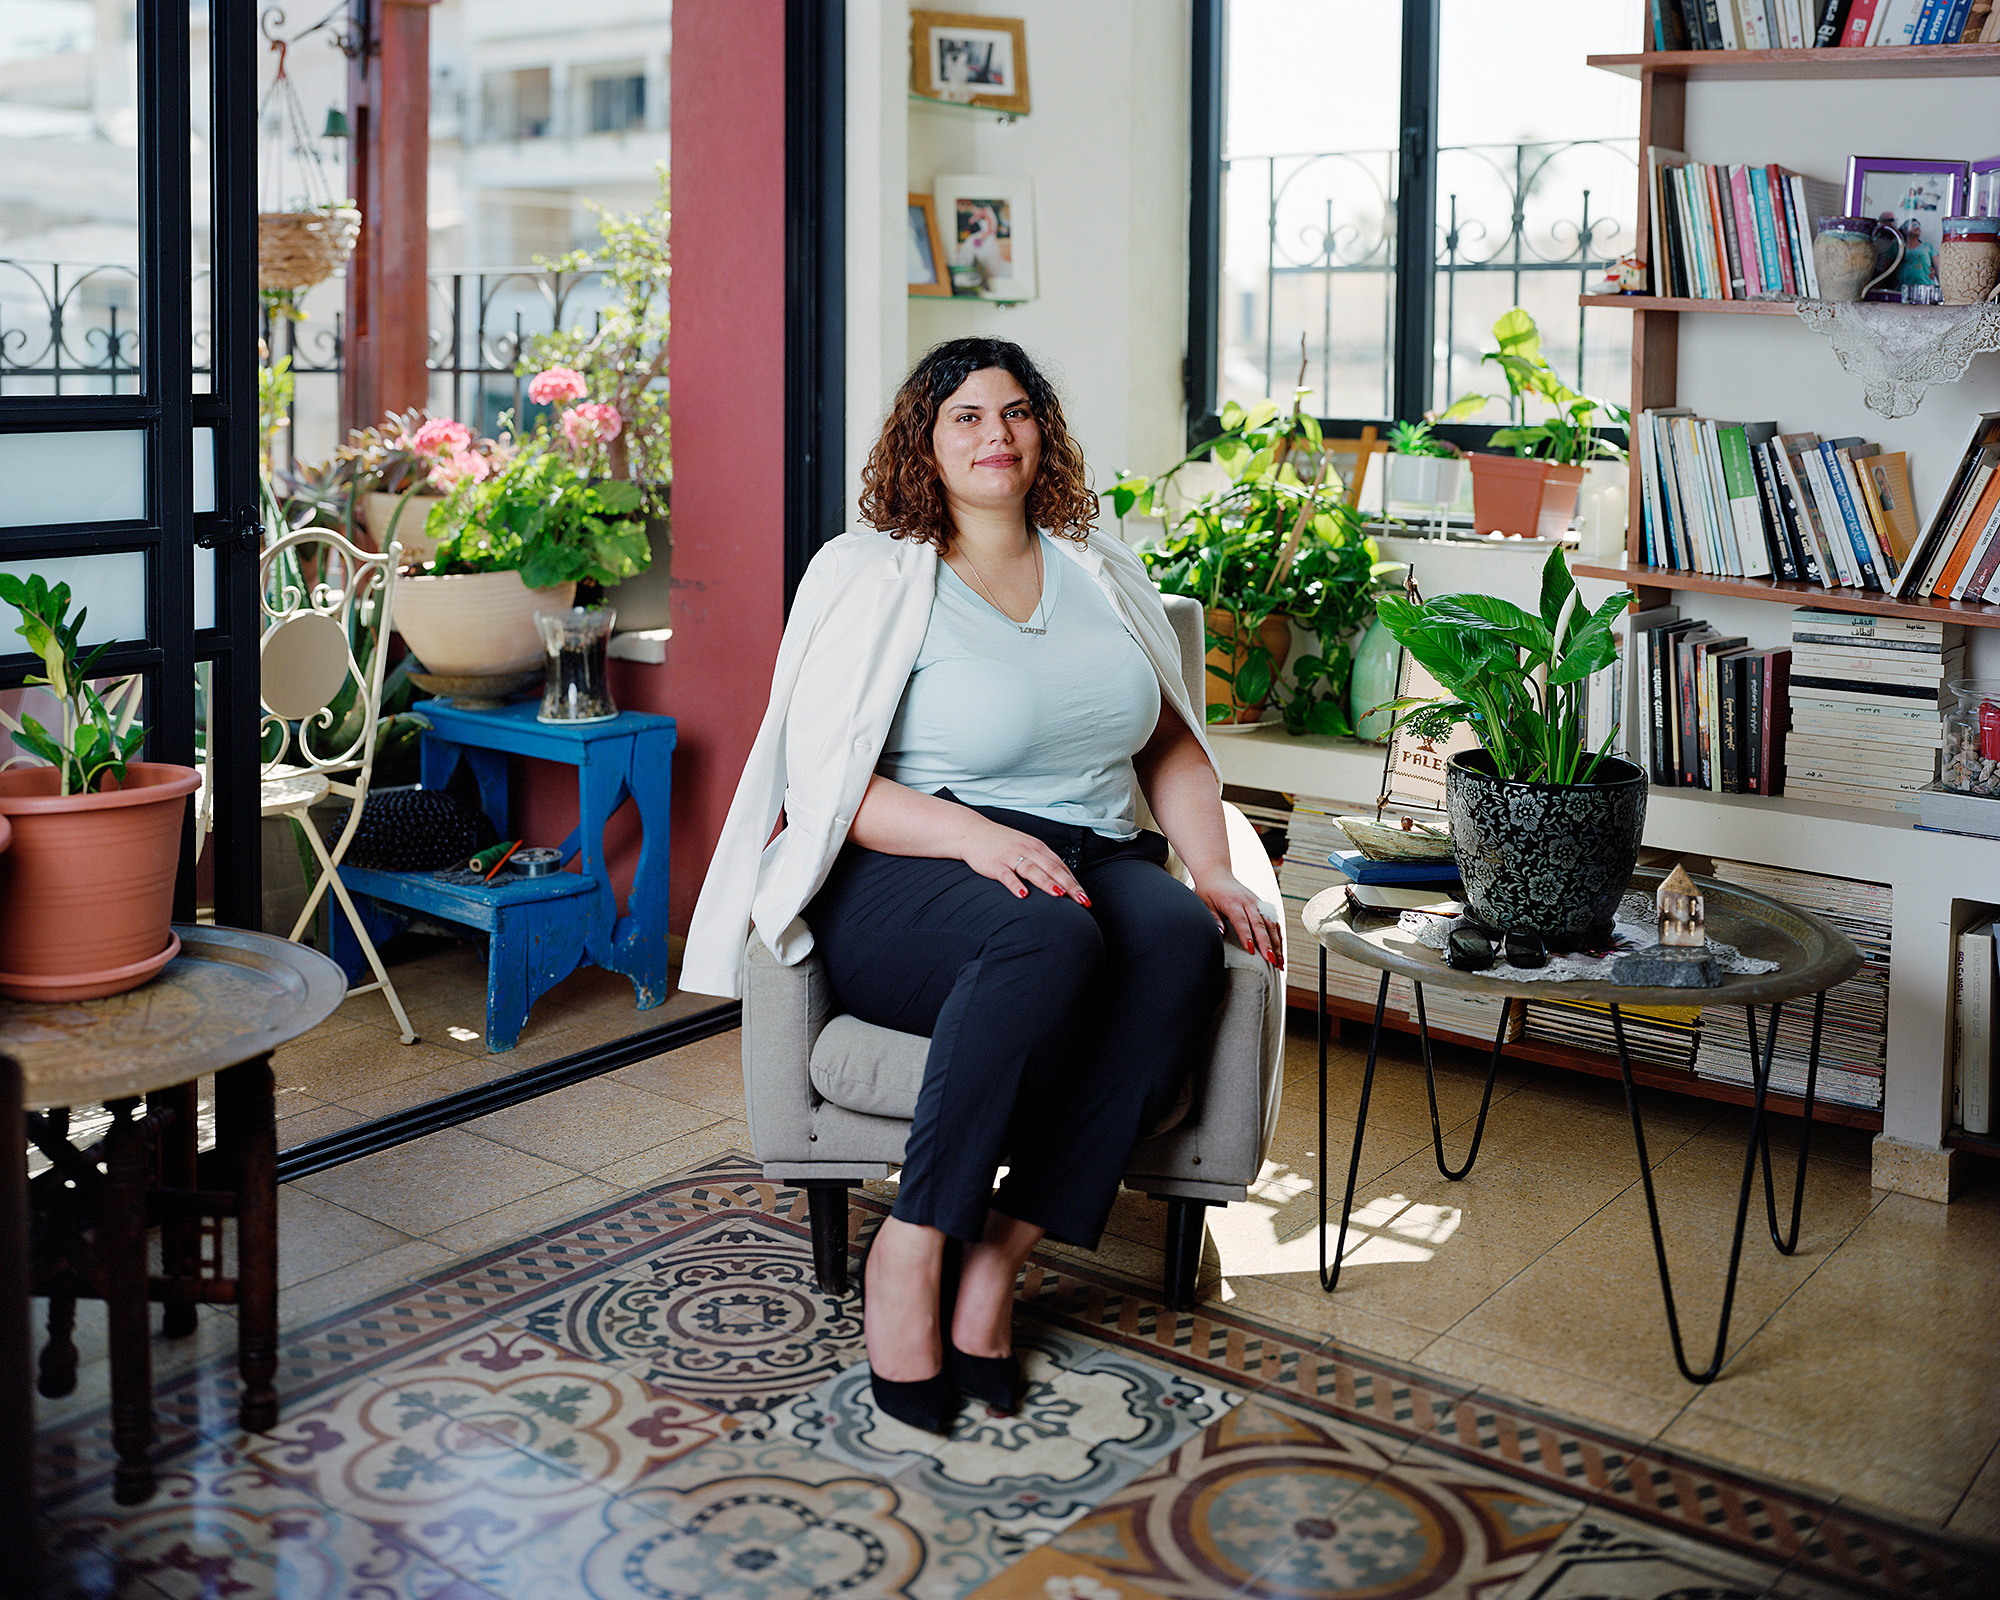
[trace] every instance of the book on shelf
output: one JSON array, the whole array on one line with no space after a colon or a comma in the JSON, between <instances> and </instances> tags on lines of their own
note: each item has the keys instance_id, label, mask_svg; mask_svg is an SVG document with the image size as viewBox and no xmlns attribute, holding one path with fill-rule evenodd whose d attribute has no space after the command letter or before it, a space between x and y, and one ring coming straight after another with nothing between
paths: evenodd
<instances>
[{"instance_id":1,"label":"book on shelf","mask_svg":"<svg viewBox=\"0 0 2000 1600\"><path fill-rule=\"evenodd\" d=\"M1952 1121L1969 1133L1984 1135L1992 1133L1992 1098L1995 1034L1994 1006L2000 999L2000 970L1996 970L1995 907L1957 903L1953 920L1957 926L1954 942L1954 1003L1952 1097Z\"/></svg>"},{"instance_id":2,"label":"book on shelf","mask_svg":"<svg viewBox=\"0 0 2000 1600\"><path fill-rule=\"evenodd\" d=\"M1652 146L1647 149L1653 292L1666 297L1724 300L1779 300L1816 297L1818 286L1810 249L1817 219L1840 210L1840 186L1772 163L1700 163L1672 147Z\"/></svg>"},{"instance_id":3,"label":"book on shelf","mask_svg":"<svg viewBox=\"0 0 2000 1600\"><path fill-rule=\"evenodd\" d=\"M1893 594L1901 601L1936 593L1941 578L1956 557L1955 577L1972 553L1968 546L1960 559L1960 551L1969 537L1975 544L2000 500L2000 486L1996 486L1996 469L2000 469L2000 410L1979 415L1947 486L1902 570Z\"/></svg>"},{"instance_id":4,"label":"book on shelf","mask_svg":"<svg viewBox=\"0 0 2000 1600\"><path fill-rule=\"evenodd\" d=\"M1634 619L1635 695L1632 719L1641 734L1629 748L1654 784L1738 793L1785 793L1792 651L1784 648L1758 649L1741 636L1723 638L1699 619L1681 619L1672 607Z\"/></svg>"},{"instance_id":5,"label":"book on shelf","mask_svg":"<svg viewBox=\"0 0 2000 1600\"><path fill-rule=\"evenodd\" d=\"M1918 812L1922 788L1934 779L1942 734L1942 712L1951 701L1948 682L1964 672L1965 629L1937 620L1878 617L1801 607L1792 613L1791 716L1787 790L1793 797L1907 813Z\"/></svg>"},{"instance_id":6,"label":"book on shelf","mask_svg":"<svg viewBox=\"0 0 2000 1600\"><path fill-rule=\"evenodd\" d=\"M1946 787L1941 783L1929 783L1920 792L1920 820L1924 827L1938 831L1988 838L2000 838L2000 798L1968 793Z\"/></svg>"},{"instance_id":7,"label":"book on shelf","mask_svg":"<svg viewBox=\"0 0 2000 1600\"><path fill-rule=\"evenodd\" d=\"M2000 42L2000 24L1990 0L1649 0L1650 41L1655 51L1889 47Z\"/></svg>"}]
</instances>

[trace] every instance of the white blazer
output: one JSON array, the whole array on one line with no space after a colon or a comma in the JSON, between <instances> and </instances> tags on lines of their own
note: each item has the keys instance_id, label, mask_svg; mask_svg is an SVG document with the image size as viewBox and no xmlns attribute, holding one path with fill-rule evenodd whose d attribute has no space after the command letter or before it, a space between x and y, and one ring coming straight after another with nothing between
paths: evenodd
<instances>
[{"instance_id":1,"label":"white blazer","mask_svg":"<svg viewBox=\"0 0 2000 1600\"><path fill-rule=\"evenodd\" d=\"M873 774L927 630L940 561L934 545L878 533L848 533L833 539L816 554L800 584L776 659L770 701L715 848L688 934L680 982L684 990L733 998L742 996L746 938L753 925L778 961L792 965L810 953L813 938L800 913L827 878ZM1201 719L1188 702L1177 637L1142 562L1116 537L1099 535L1084 546L1060 537L1052 542L1095 581L1154 666L1163 698L1195 733L1213 766ZM787 826L771 839L782 807Z\"/></svg>"}]
</instances>

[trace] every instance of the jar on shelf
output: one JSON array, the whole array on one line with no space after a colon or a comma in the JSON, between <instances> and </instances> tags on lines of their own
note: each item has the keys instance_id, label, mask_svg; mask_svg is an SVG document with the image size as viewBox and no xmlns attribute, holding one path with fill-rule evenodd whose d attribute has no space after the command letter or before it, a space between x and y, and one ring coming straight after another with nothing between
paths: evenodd
<instances>
[{"instance_id":1,"label":"jar on shelf","mask_svg":"<svg viewBox=\"0 0 2000 1600\"><path fill-rule=\"evenodd\" d=\"M1865 216L1821 217L1811 250L1821 299L1830 302L1855 302L1893 275L1904 254L1904 242L1894 228ZM1886 242L1893 253L1884 264L1878 259L1877 237Z\"/></svg>"},{"instance_id":2,"label":"jar on shelf","mask_svg":"<svg viewBox=\"0 0 2000 1600\"><path fill-rule=\"evenodd\" d=\"M1953 680L1949 685L1956 702L1943 718L1943 751L1940 782L1945 789L1985 796L2000 796L2000 679Z\"/></svg>"},{"instance_id":3,"label":"jar on shelf","mask_svg":"<svg viewBox=\"0 0 2000 1600\"><path fill-rule=\"evenodd\" d=\"M535 612L534 619L546 652L544 694L537 720L547 723L578 723L604 721L618 715L608 687L608 648L617 613L609 606L576 607L564 612Z\"/></svg>"},{"instance_id":4,"label":"jar on shelf","mask_svg":"<svg viewBox=\"0 0 2000 1600\"><path fill-rule=\"evenodd\" d=\"M1938 257L1938 270L1943 304L1968 305L1986 301L2000 284L2000 216L1945 217L1942 224L1942 242Z\"/></svg>"}]
</instances>

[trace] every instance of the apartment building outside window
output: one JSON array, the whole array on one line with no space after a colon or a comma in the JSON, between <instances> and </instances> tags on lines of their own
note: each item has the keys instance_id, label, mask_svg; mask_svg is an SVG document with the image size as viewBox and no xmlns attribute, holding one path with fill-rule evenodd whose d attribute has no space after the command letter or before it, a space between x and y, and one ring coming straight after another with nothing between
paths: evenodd
<instances>
[{"instance_id":1,"label":"apartment building outside window","mask_svg":"<svg viewBox=\"0 0 2000 1600\"><path fill-rule=\"evenodd\" d=\"M551 134L551 74L547 66L486 73L482 81L485 135L489 140L512 141L540 138Z\"/></svg>"},{"instance_id":2,"label":"apartment building outside window","mask_svg":"<svg viewBox=\"0 0 2000 1600\"><path fill-rule=\"evenodd\" d=\"M646 121L646 79L643 66L637 62L583 69L578 74L583 90L584 132L589 133L621 132L644 128Z\"/></svg>"}]
</instances>

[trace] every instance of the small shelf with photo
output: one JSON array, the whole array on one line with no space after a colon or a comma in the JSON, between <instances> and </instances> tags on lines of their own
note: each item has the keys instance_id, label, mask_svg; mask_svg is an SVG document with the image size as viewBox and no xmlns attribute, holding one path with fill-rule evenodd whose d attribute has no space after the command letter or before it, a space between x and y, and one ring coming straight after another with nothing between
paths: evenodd
<instances>
[{"instance_id":1,"label":"small shelf with photo","mask_svg":"<svg viewBox=\"0 0 2000 1600\"><path fill-rule=\"evenodd\" d=\"M911 97L931 105L952 106L1016 116L1031 110L1024 20L915 9L911 14Z\"/></svg>"}]
</instances>

